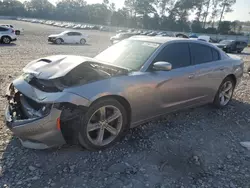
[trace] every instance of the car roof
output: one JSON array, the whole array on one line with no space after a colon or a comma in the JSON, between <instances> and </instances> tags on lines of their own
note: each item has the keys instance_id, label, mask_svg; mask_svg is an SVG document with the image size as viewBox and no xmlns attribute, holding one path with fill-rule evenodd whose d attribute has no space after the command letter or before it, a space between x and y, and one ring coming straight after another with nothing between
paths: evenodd
<instances>
[{"instance_id":1,"label":"car roof","mask_svg":"<svg viewBox=\"0 0 250 188\"><path fill-rule=\"evenodd\" d=\"M181 41L191 40L189 39L174 37L168 37L156 36L150 37L152 36L134 36L130 38L133 39L147 42L151 42L163 44L167 42L174 41L180 41L183 40Z\"/></svg>"},{"instance_id":2,"label":"car roof","mask_svg":"<svg viewBox=\"0 0 250 188\"><path fill-rule=\"evenodd\" d=\"M169 37L165 36L164 37L160 36L132 36L134 37L130 37L129 39L142 41L146 42L150 42L154 43L163 44L170 42L174 42L173 43L176 41L181 42L186 42L188 41L190 43L197 43L199 44L208 46L212 48L219 49L219 48L214 45L213 44L206 41L190 39L188 38Z\"/></svg>"}]
</instances>

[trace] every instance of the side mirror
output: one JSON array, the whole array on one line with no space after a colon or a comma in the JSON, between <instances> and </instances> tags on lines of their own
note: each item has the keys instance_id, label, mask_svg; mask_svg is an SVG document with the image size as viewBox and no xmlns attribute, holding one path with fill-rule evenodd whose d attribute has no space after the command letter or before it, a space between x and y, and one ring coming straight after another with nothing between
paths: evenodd
<instances>
[{"instance_id":1,"label":"side mirror","mask_svg":"<svg viewBox=\"0 0 250 188\"><path fill-rule=\"evenodd\" d=\"M163 71L170 71L172 68L172 64L167 62L162 61L158 61L160 62L157 62L153 64L153 68L154 70Z\"/></svg>"}]
</instances>

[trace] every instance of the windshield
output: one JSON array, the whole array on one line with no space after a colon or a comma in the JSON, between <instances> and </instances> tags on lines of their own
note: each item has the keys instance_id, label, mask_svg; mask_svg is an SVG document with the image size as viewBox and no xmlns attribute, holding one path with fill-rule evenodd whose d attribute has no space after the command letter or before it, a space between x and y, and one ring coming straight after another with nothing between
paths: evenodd
<instances>
[{"instance_id":1,"label":"windshield","mask_svg":"<svg viewBox=\"0 0 250 188\"><path fill-rule=\"evenodd\" d=\"M218 43L222 44L229 44L233 41L229 40L223 40Z\"/></svg>"},{"instance_id":2,"label":"windshield","mask_svg":"<svg viewBox=\"0 0 250 188\"><path fill-rule=\"evenodd\" d=\"M95 59L106 62L112 65L118 66L134 70L139 70L147 60L155 51L160 45L161 44L155 43L142 41L132 40L124 40L120 42L115 44L99 54L95 58Z\"/></svg>"}]
</instances>

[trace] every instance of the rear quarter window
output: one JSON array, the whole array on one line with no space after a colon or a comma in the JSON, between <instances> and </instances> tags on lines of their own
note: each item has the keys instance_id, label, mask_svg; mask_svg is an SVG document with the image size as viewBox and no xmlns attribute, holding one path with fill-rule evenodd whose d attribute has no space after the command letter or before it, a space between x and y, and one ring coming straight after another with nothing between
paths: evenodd
<instances>
[{"instance_id":1,"label":"rear quarter window","mask_svg":"<svg viewBox=\"0 0 250 188\"><path fill-rule=\"evenodd\" d=\"M217 61L221 59L220 54L218 51L212 48L211 47L213 57L213 61Z\"/></svg>"}]
</instances>

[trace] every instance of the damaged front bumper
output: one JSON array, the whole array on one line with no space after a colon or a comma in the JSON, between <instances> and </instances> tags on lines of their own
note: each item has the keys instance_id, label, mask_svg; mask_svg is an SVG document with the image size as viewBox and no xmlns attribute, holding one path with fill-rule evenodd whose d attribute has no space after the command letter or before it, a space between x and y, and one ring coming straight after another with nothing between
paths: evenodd
<instances>
[{"instance_id":1,"label":"damaged front bumper","mask_svg":"<svg viewBox=\"0 0 250 188\"><path fill-rule=\"evenodd\" d=\"M12 83L7 89L6 95L8 102L6 106L5 113L5 119L7 127L19 138L23 146L28 148L37 149L45 149L59 146L65 144L65 140L60 130L57 125L59 119L60 120L61 110L55 108L53 104L39 103L28 97L23 94L16 89Z\"/></svg>"}]
</instances>

